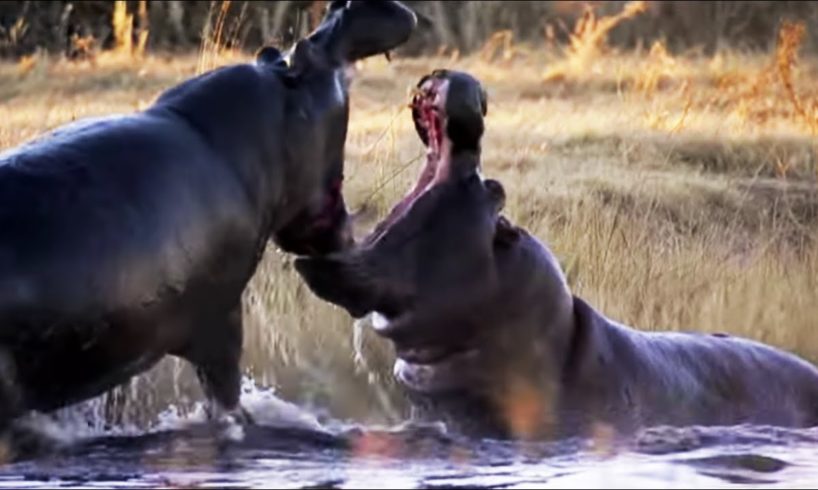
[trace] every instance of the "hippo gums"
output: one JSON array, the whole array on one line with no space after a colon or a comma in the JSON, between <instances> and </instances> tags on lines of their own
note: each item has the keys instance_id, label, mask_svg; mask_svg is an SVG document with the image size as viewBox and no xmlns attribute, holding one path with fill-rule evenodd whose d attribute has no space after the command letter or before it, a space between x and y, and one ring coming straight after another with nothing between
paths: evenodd
<instances>
[{"instance_id":1,"label":"hippo gums","mask_svg":"<svg viewBox=\"0 0 818 490\"><path fill-rule=\"evenodd\" d=\"M0 430L27 410L49 411L99 395L149 368L168 353L186 359L194 365L212 408L240 416L239 389L242 340L241 296L260 259L267 241L272 238L285 252L314 256L344 249L352 243L342 191L344 151L348 120L348 64L369 56L385 53L406 41L416 25L416 16L398 1L334 1L316 30L295 45L288 64L275 48L263 48L253 63L229 66L198 76L164 92L150 108L135 114L76 122L0 155Z\"/></svg>"},{"instance_id":2,"label":"hippo gums","mask_svg":"<svg viewBox=\"0 0 818 490\"><path fill-rule=\"evenodd\" d=\"M459 170L438 168L431 188L425 183L429 172L420 175L424 193L410 193L411 203L402 202L362 245L319 257L297 258L295 266L317 296L342 306L356 318L372 312L375 331L392 342L396 351L395 373L420 417L444 420L457 430L474 436L548 438L589 435L601 423L624 437L648 426L756 424L797 427L818 425L818 369L796 356L756 342L720 334L639 331L609 319L571 291L556 258L542 242L500 215L506 194L500 182L478 178L479 151L456 152L457 147L479 149L480 132L469 133L470 143L447 141L463 127L480 128L485 107L469 95L481 92L473 79L448 72L429 86L448 89L431 91L420 107L437 100L433 121L416 116L422 141L450 155L435 157L435 161L457 163ZM471 101L471 110L455 109L449 105L455 100ZM455 76L466 85L454 84Z\"/></svg>"}]
</instances>

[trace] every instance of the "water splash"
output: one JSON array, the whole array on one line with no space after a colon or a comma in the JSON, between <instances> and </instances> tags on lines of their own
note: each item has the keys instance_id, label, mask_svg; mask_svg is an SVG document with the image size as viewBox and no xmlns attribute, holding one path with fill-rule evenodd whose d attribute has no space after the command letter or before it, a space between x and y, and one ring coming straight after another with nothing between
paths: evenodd
<instances>
[{"instance_id":1,"label":"water splash","mask_svg":"<svg viewBox=\"0 0 818 490\"><path fill-rule=\"evenodd\" d=\"M47 414L33 412L19 419L15 424L17 430L54 448L61 448L77 444L90 439L114 436L132 436L171 431L182 431L209 422L205 402L196 402L190 410L184 410L175 404L170 404L157 415L156 419L145 427L130 423L112 424L106 414L106 396L102 396ZM277 397L274 389L261 387L251 377L243 377L241 391L241 404L250 414L257 424L273 427L279 427L328 432L312 412ZM223 438L239 442L243 437L243 429L234 419L221 420Z\"/></svg>"}]
</instances>

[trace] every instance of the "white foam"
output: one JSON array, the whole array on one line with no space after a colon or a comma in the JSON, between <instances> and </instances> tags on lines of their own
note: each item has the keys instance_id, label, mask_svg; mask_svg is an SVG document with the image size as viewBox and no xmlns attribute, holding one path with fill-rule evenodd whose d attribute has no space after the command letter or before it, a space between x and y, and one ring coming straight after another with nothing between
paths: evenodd
<instances>
[{"instance_id":1,"label":"white foam","mask_svg":"<svg viewBox=\"0 0 818 490\"><path fill-rule=\"evenodd\" d=\"M366 318L356 320L353 324L353 344L354 362L356 369L360 371L367 370L369 366L368 365L364 353L364 329L366 325Z\"/></svg>"},{"instance_id":2,"label":"white foam","mask_svg":"<svg viewBox=\"0 0 818 490\"><path fill-rule=\"evenodd\" d=\"M131 425L109 425L104 416L105 397L99 397L83 403L64 408L51 414L32 413L18 419L15 423L18 427L32 432L52 441L57 445L70 445L85 439L115 435L135 435L154 432L183 430L192 426L207 423L208 418L204 402L198 402L185 413L175 404L170 405L157 415L156 420L147 427L141 428ZM252 378L245 377L242 382L240 404L252 417L256 424L270 426L296 428L319 431L327 431L314 414L303 408L277 397L273 388L259 387ZM244 434L242 426L227 414L218 421L225 425L221 435L232 440L241 440Z\"/></svg>"},{"instance_id":3,"label":"white foam","mask_svg":"<svg viewBox=\"0 0 818 490\"><path fill-rule=\"evenodd\" d=\"M382 330L387 328L390 324L389 319L384 315L378 312L373 312L371 316L372 320L372 327L376 330Z\"/></svg>"},{"instance_id":4,"label":"white foam","mask_svg":"<svg viewBox=\"0 0 818 490\"><path fill-rule=\"evenodd\" d=\"M252 378L244 377L242 381L240 404L251 416L256 424L269 426L297 428L320 431L325 430L315 415L305 409L276 396L274 388L267 388L259 387ZM204 402L197 402L189 413L183 415L175 405L171 405L158 416L158 423L150 429L158 431L183 429L192 425L206 423L208 418ZM233 421L232 426L241 427Z\"/></svg>"},{"instance_id":5,"label":"white foam","mask_svg":"<svg viewBox=\"0 0 818 490\"><path fill-rule=\"evenodd\" d=\"M131 435L141 433L138 428L131 425L109 426L104 417L104 397L99 397L88 401L67 407L49 414L45 414L38 412L32 412L21 417L14 422L17 428L35 434L57 446L66 446L87 439L108 435Z\"/></svg>"},{"instance_id":6,"label":"white foam","mask_svg":"<svg viewBox=\"0 0 818 490\"><path fill-rule=\"evenodd\" d=\"M273 388L260 388L251 378L245 377L242 384L241 403L254 419L257 424L272 426L282 426L315 430L325 430L314 414L303 408L277 397Z\"/></svg>"}]
</instances>

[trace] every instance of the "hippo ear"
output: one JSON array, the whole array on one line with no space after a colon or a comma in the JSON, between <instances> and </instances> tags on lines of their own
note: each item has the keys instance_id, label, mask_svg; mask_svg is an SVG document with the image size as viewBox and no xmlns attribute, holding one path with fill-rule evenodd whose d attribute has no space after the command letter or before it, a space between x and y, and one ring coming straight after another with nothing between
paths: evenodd
<instances>
[{"instance_id":1,"label":"hippo ear","mask_svg":"<svg viewBox=\"0 0 818 490\"><path fill-rule=\"evenodd\" d=\"M328 257L313 257L296 259L294 265L297 271L305 281L312 292L321 299L342 307L353 317L360 318L375 309L375 288L371 286L359 262L339 257L326 256Z\"/></svg>"},{"instance_id":2,"label":"hippo ear","mask_svg":"<svg viewBox=\"0 0 818 490\"><path fill-rule=\"evenodd\" d=\"M286 67L286 62L283 57L281 52L277 48L270 46L264 46L257 51L255 57L257 63L260 64L270 64L269 65Z\"/></svg>"}]
</instances>

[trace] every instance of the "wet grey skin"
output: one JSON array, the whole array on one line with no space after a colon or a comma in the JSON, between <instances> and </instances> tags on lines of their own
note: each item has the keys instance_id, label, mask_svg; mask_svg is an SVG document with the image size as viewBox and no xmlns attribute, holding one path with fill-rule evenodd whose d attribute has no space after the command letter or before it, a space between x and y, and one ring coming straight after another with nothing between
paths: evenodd
<instances>
[{"instance_id":1,"label":"wet grey skin","mask_svg":"<svg viewBox=\"0 0 818 490\"><path fill-rule=\"evenodd\" d=\"M330 2L321 25L292 49L288 61L273 47L260 49L254 62L223 67L186 81L164 92L150 108L133 114L70 123L0 156L0 431L14 418L30 410L47 412L99 395L144 371L169 353L193 363L214 412L242 415L239 400L242 335L241 296L269 240L292 254L319 255L349 247L352 242L348 216L342 193L345 143L349 111L347 69L356 60L388 52L407 41L417 22L414 13L396 1Z\"/></svg>"},{"instance_id":2,"label":"wet grey skin","mask_svg":"<svg viewBox=\"0 0 818 490\"><path fill-rule=\"evenodd\" d=\"M422 95L446 108L431 125L413 111L420 138L429 147L430 162L421 174L420 182L367 239L352 249L319 257L297 259L296 268L316 295L346 309L354 318L372 313L375 330L394 345L397 357L395 375L410 396L417 419L446 422L455 431L479 437L544 439L593 435L602 429L625 437L652 426L726 425L747 424L799 427L818 425L818 369L792 354L760 343L723 334L642 332L608 318L570 290L557 259L545 244L501 215L505 193L500 182L480 179L480 143L486 106L479 82L463 73L437 72L451 83L435 85L437 93ZM429 144L429 127L444 126L443 140L466 133L471 140ZM437 154L436 147L451 149L448 155ZM446 177L429 180L428 173ZM463 127L481 129L463 133ZM448 100L438 100L444 91Z\"/></svg>"}]
</instances>

